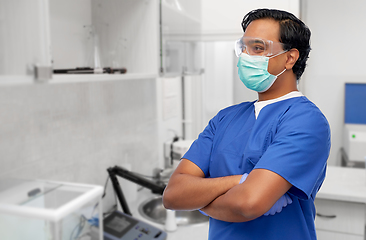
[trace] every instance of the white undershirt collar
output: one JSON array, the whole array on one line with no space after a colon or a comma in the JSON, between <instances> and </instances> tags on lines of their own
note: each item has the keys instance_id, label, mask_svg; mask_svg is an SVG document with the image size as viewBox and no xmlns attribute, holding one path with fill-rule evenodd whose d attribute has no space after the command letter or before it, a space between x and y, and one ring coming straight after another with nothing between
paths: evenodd
<instances>
[{"instance_id":1,"label":"white undershirt collar","mask_svg":"<svg viewBox=\"0 0 366 240\"><path fill-rule=\"evenodd\" d=\"M300 92L298 91L294 91L278 98L273 99L269 100L263 101L258 102L258 101L254 103L255 109L255 115L256 119L257 119L260 112L264 107L270 104L281 101L292 98L297 97L305 96Z\"/></svg>"}]
</instances>

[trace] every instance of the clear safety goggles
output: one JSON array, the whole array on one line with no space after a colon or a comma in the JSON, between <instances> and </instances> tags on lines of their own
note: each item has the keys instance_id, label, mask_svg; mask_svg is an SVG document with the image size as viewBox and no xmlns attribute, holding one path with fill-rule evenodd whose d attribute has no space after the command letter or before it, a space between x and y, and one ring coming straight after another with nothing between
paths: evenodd
<instances>
[{"instance_id":1,"label":"clear safety goggles","mask_svg":"<svg viewBox=\"0 0 366 240\"><path fill-rule=\"evenodd\" d=\"M270 40L266 40L258 38L250 37L242 37L235 42L235 53L238 58L244 51L249 55L254 56L264 56L268 57L274 55L281 54L279 53L285 52L285 44L278 42L274 42Z\"/></svg>"}]
</instances>

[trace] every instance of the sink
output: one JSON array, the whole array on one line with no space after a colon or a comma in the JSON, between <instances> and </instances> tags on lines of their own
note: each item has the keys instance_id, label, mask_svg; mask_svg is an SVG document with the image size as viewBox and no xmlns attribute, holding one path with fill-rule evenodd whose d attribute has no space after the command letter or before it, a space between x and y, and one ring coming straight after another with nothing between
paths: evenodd
<instances>
[{"instance_id":1,"label":"sink","mask_svg":"<svg viewBox=\"0 0 366 240\"><path fill-rule=\"evenodd\" d=\"M142 217L148 220L156 223L165 224L166 216L166 210L163 205L162 201L162 197L155 197L145 201L140 205L138 210ZM210 218L202 214L197 210L194 211L176 211L176 222L178 226L189 225L193 225L207 222Z\"/></svg>"}]
</instances>

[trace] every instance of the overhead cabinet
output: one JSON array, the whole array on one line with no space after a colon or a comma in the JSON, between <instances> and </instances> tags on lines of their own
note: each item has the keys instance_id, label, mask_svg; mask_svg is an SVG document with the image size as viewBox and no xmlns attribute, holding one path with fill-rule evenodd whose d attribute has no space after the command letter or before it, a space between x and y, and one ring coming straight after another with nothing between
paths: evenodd
<instances>
[{"instance_id":1,"label":"overhead cabinet","mask_svg":"<svg viewBox=\"0 0 366 240\"><path fill-rule=\"evenodd\" d=\"M158 23L158 2L154 0L86 0L82 1L66 0L52 0L50 3L50 22L52 43L53 61L53 65L54 69L83 68L87 67L94 68L109 68L116 69L125 68L128 73L138 73L146 74L158 72L158 32L159 28Z\"/></svg>"},{"instance_id":2,"label":"overhead cabinet","mask_svg":"<svg viewBox=\"0 0 366 240\"><path fill-rule=\"evenodd\" d=\"M160 3L160 20L161 24L160 33L161 46L160 44L161 54L161 66L160 70L162 75L197 75L201 74L203 65L202 60L203 48L203 44L201 40L201 11L201 0L162 0Z\"/></svg>"},{"instance_id":3,"label":"overhead cabinet","mask_svg":"<svg viewBox=\"0 0 366 240\"><path fill-rule=\"evenodd\" d=\"M48 78L52 78L52 70L63 69L107 68L118 69L126 69L128 74L138 74L157 75L159 68L159 2L155 0L84 0L80 1L68 0L1 0L0 17L0 78L19 76L37 78L36 73L49 69Z\"/></svg>"},{"instance_id":4,"label":"overhead cabinet","mask_svg":"<svg viewBox=\"0 0 366 240\"><path fill-rule=\"evenodd\" d=\"M30 76L35 74L36 68L46 70L49 78L51 69L51 55L48 12L48 0L38 0L36 1L22 0L15 1L11 0L1 0L0 15L0 76L7 76L11 78L23 76Z\"/></svg>"}]
</instances>

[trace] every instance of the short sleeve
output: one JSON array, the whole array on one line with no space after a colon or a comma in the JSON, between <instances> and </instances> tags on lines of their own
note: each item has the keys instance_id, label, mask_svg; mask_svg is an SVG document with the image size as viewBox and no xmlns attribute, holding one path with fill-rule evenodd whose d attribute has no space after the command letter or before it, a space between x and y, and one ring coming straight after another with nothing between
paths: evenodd
<instances>
[{"instance_id":1,"label":"short sleeve","mask_svg":"<svg viewBox=\"0 0 366 240\"><path fill-rule=\"evenodd\" d=\"M225 132L226 128L237 115L244 114L249 108L253 107L254 102L244 102L239 104L228 107L222 110L214 117L209 121L209 123L204 130L199 136L192 144L190 148L182 158L188 159L197 165L204 173L206 177L209 177L209 172L211 156L214 147L216 143L221 141L222 136Z\"/></svg>"},{"instance_id":2,"label":"short sleeve","mask_svg":"<svg viewBox=\"0 0 366 240\"><path fill-rule=\"evenodd\" d=\"M209 169L209 165L212 147L213 145L213 141L215 134L219 116L217 115L209 121L209 123L206 127L203 132L199 134L199 136L192 144L189 149L184 155L182 158L187 159L191 161L197 165L204 173L206 177L208 177Z\"/></svg>"},{"instance_id":3,"label":"short sleeve","mask_svg":"<svg viewBox=\"0 0 366 240\"><path fill-rule=\"evenodd\" d=\"M311 103L306 103L301 106L298 105L294 106L281 116L275 130L274 139L255 166L256 169L267 169L280 175L293 185L289 192L302 199L309 199L313 193L317 192L325 176L325 169L330 149L330 132L329 125L326 119L317 107Z\"/></svg>"}]
</instances>

